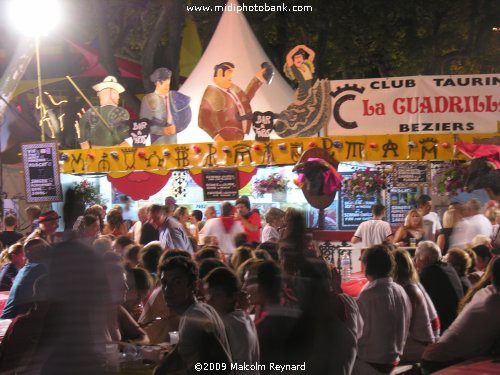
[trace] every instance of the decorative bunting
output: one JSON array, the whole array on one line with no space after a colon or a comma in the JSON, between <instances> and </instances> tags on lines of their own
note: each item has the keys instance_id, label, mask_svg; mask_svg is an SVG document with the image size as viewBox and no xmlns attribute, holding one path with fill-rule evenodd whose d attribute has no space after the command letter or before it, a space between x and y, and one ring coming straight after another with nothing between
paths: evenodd
<instances>
[{"instance_id":1,"label":"decorative bunting","mask_svg":"<svg viewBox=\"0 0 500 375\"><path fill-rule=\"evenodd\" d=\"M403 135L380 136L375 135L367 136L299 138L278 139L267 142L257 142L253 140L212 143L200 143L195 146L178 144L167 147L161 145L141 148L113 147L104 147L87 150L81 149L60 151L61 169L63 173L92 173L146 171L157 171L175 169L185 169L224 166L247 166L288 165L296 163L303 151L314 144L330 152L339 162L360 161L427 160L452 160L454 156L454 144L461 141L473 142L475 138L492 138L493 134L461 134L458 138L453 134L435 134ZM461 160L466 158L462 155L457 155ZM369 147L373 144L378 147Z\"/></svg>"}]
</instances>

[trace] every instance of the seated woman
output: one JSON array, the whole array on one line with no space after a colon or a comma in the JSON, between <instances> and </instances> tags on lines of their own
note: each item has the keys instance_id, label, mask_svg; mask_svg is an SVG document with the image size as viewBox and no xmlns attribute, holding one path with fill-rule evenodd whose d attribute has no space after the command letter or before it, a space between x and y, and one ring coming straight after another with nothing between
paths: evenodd
<instances>
[{"instance_id":1,"label":"seated woman","mask_svg":"<svg viewBox=\"0 0 500 375\"><path fill-rule=\"evenodd\" d=\"M0 271L0 291L10 291L14 280L19 270L25 265L26 261L23 245L19 243L15 243L1 253L0 258L4 261L8 261L3 266Z\"/></svg>"},{"instance_id":2,"label":"seated woman","mask_svg":"<svg viewBox=\"0 0 500 375\"><path fill-rule=\"evenodd\" d=\"M454 228L458 222L461 218L458 210L453 207L445 211L443 215L443 227L441 230L436 242L440 248L444 257L449 249L449 241L452 234Z\"/></svg>"},{"instance_id":3,"label":"seated woman","mask_svg":"<svg viewBox=\"0 0 500 375\"><path fill-rule=\"evenodd\" d=\"M105 266L108 279L109 288L111 295L110 302L108 306L108 339L112 341L125 341L140 345L145 345L149 344L149 339L146 333L139 325L130 314L122 305L124 303L127 290L126 276L124 268L120 264L112 262L108 262Z\"/></svg>"},{"instance_id":4,"label":"seated woman","mask_svg":"<svg viewBox=\"0 0 500 375\"><path fill-rule=\"evenodd\" d=\"M403 246L410 246L413 238L415 240L415 244L418 244L423 238L424 231L423 226L423 220L422 216L417 209L411 209L406 216L404 225L399 228L394 236L393 243Z\"/></svg>"},{"instance_id":5,"label":"seated woman","mask_svg":"<svg viewBox=\"0 0 500 375\"><path fill-rule=\"evenodd\" d=\"M142 246L136 244L133 244L126 246L124 250L124 266L127 272L128 271L139 266L140 262L139 255L142 248Z\"/></svg>"},{"instance_id":6,"label":"seated woman","mask_svg":"<svg viewBox=\"0 0 500 375\"><path fill-rule=\"evenodd\" d=\"M24 243L24 251L27 261L25 266L20 269L14 281L10 290L9 296L1 314L0 319L11 319L19 315L27 312L33 305L35 301L33 294L33 285L36 279L47 272L47 265L51 250L48 243L42 239L38 238L34 238Z\"/></svg>"},{"instance_id":7,"label":"seated woman","mask_svg":"<svg viewBox=\"0 0 500 375\"><path fill-rule=\"evenodd\" d=\"M99 219L97 216L90 214L85 214L82 218L78 227L78 231L82 240L88 244L92 244L97 238L99 234L100 230L100 224Z\"/></svg>"},{"instance_id":8,"label":"seated woman","mask_svg":"<svg viewBox=\"0 0 500 375\"><path fill-rule=\"evenodd\" d=\"M284 222L285 212L277 208L273 207L266 212L265 216L266 224L263 228L261 238L261 242L273 242L277 243L280 239L280 235L278 230L283 226Z\"/></svg>"},{"instance_id":9,"label":"seated woman","mask_svg":"<svg viewBox=\"0 0 500 375\"><path fill-rule=\"evenodd\" d=\"M118 209L111 209L107 215L107 222L104 227L103 231L103 235L111 234L116 237L122 236L123 235L127 235L128 229L126 224L121 213Z\"/></svg>"},{"instance_id":10,"label":"seated woman","mask_svg":"<svg viewBox=\"0 0 500 375\"><path fill-rule=\"evenodd\" d=\"M153 287L153 280L149 272L141 268L133 268L128 270L127 271L126 276L128 289L126 293L125 301L123 305L136 322L138 321L143 311L144 305L147 301L151 290Z\"/></svg>"},{"instance_id":11,"label":"seated woman","mask_svg":"<svg viewBox=\"0 0 500 375\"><path fill-rule=\"evenodd\" d=\"M449 250L446 259L447 263L453 267L457 273L460 279L464 294L465 296L469 288L473 285L468 278L468 271L470 267L472 262L469 254L465 251L459 248L453 248Z\"/></svg>"},{"instance_id":12,"label":"seated woman","mask_svg":"<svg viewBox=\"0 0 500 375\"><path fill-rule=\"evenodd\" d=\"M433 331L433 325L432 318L429 313L429 309L427 305L428 301L419 285L419 281L418 274L409 253L405 250L394 250L395 267L393 275L394 281L404 288L410 299L412 307L410 330L401 358L402 362L419 362L424 351L427 345L435 342L438 338ZM435 308L432 305L431 309Z\"/></svg>"}]
</instances>

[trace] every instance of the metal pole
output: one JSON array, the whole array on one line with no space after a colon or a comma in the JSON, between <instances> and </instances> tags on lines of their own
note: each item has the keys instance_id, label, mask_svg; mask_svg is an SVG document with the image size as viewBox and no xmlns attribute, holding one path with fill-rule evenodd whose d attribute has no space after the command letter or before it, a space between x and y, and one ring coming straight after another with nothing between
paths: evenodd
<instances>
[{"instance_id":1,"label":"metal pole","mask_svg":"<svg viewBox=\"0 0 500 375\"><path fill-rule=\"evenodd\" d=\"M41 68L40 62L39 39L39 35L35 35L35 48L37 72L38 92L39 103L40 117L39 122L41 133L41 141L45 143L45 135L43 123L44 121L44 108L42 95L42 91Z\"/></svg>"}]
</instances>

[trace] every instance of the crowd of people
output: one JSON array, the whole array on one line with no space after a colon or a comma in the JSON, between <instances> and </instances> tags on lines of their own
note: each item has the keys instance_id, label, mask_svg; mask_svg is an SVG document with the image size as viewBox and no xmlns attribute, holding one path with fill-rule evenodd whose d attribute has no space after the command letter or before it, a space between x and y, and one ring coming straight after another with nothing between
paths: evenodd
<instances>
[{"instance_id":1,"label":"crowd of people","mask_svg":"<svg viewBox=\"0 0 500 375\"><path fill-rule=\"evenodd\" d=\"M220 215L209 205L204 212L178 207L173 199L167 198L164 205L153 204L139 209L137 222L126 221L119 206L110 209L97 205L88 208L60 233L56 233L60 218L55 211L42 212L35 206L27 208L32 226L28 235L16 233L16 217L6 216L0 237L5 249L2 254L4 264L0 272L0 289L10 293L0 318L12 320L0 346L0 373L53 374L98 374L106 371L106 347L111 343L126 347L171 342L170 350L154 369L153 374L200 373L197 364L220 364L216 367L201 368L203 373L248 374L294 373L321 374L389 374L400 364L420 365L433 371L470 358L498 353L500 340L500 264L498 257L498 225L499 209L493 206L484 211L477 200L471 200L464 205L452 204L444 214L442 226L429 197L422 196L416 209L409 212L403 226L395 231L384 220L385 208L378 204L373 207L373 219L360 225L352 240L363 247L362 262L368 282L356 299L342 292L340 271L322 257L306 227L305 218L298 210L270 208L262 217L246 197L222 204Z\"/></svg>"}]
</instances>

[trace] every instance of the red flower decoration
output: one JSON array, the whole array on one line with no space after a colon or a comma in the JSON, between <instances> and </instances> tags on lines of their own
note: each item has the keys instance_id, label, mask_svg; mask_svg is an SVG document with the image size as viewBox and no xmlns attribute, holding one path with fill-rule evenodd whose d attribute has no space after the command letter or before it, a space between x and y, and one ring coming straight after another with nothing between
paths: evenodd
<instances>
[{"instance_id":1,"label":"red flower decoration","mask_svg":"<svg viewBox=\"0 0 500 375\"><path fill-rule=\"evenodd\" d=\"M197 145L193 145L192 147L193 151L197 154L200 154L201 152L201 148Z\"/></svg>"},{"instance_id":2,"label":"red flower decoration","mask_svg":"<svg viewBox=\"0 0 500 375\"><path fill-rule=\"evenodd\" d=\"M262 148L260 144L256 143L252 145L252 149L256 152L258 152L262 150Z\"/></svg>"},{"instance_id":3,"label":"red flower decoration","mask_svg":"<svg viewBox=\"0 0 500 375\"><path fill-rule=\"evenodd\" d=\"M89 152L87 155L88 158L93 159L95 158L95 155L93 153Z\"/></svg>"},{"instance_id":4,"label":"red flower decoration","mask_svg":"<svg viewBox=\"0 0 500 375\"><path fill-rule=\"evenodd\" d=\"M450 144L446 142L444 142L441 144L442 148L447 149L450 147Z\"/></svg>"},{"instance_id":5,"label":"red flower decoration","mask_svg":"<svg viewBox=\"0 0 500 375\"><path fill-rule=\"evenodd\" d=\"M308 148L313 148L318 147L318 146L315 142L311 142L308 144Z\"/></svg>"},{"instance_id":6,"label":"red flower decoration","mask_svg":"<svg viewBox=\"0 0 500 375\"><path fill-rule=\"evenodd\" d=\"M137 156L141 158L144 158L146 154L144 150L141 150L137 152Z\"/></svg>"},{"instance_id":7,"label":"red flower decoration","mask_svg":"<svg viewBox=\"0 0 500 375\"><path fill-rule=\"evenodd\" d=\"M377 148L378 146L378 144L373 142L371 143L369 143L369 147L373 149Z\"/></svg>"}]
</instances>

